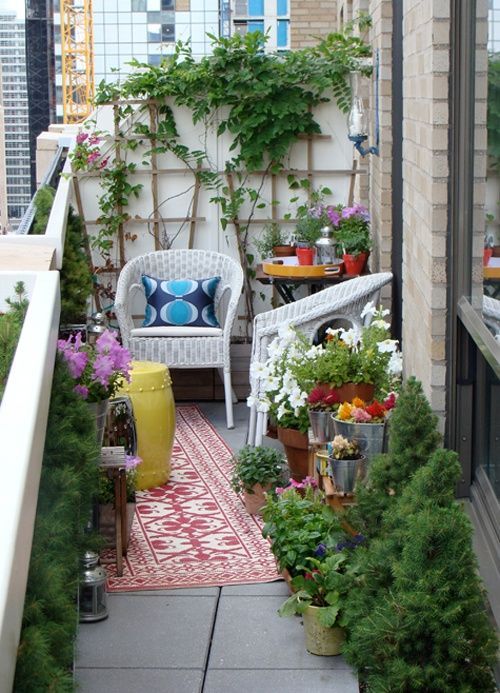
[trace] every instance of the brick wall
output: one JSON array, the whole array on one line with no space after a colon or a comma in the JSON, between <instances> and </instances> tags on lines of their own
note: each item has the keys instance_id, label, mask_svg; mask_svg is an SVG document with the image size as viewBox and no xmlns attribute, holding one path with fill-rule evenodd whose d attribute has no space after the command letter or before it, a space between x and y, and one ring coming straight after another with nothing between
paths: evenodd
<instances>
[{"instance_id":1,"label":"brick wall","mask_svg":"<svg viewBox=\"0 0 500 693\"><path fill-rule=\"evenodd\" d=\"M299 49L317 44L317 37L325 36L337 29L337 0L291 0L290 7L290 43L292 49Z\"/></svg>"},{"instance_id":2,"label":"brick wall","mask_svg":"<svg viewBox=\"0 0 500 693\"><path fill-rule=\"evenodd\" d=\"M445 410L447 273L446 252L446 240L448 217L448 126L449 18L449 3L445 0L433 0L423 3L418 0L405 0L403 35L403 102L403 342L406 375L412 374L421 380L435 412L443 418Z\"/></svg>"}]
</instances>

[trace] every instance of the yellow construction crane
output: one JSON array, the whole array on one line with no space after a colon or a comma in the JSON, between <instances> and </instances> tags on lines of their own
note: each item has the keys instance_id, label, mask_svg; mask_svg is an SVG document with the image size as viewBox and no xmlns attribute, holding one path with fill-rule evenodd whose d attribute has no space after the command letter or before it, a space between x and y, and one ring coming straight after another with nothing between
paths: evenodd
<instances>
[{"instance_id":1,"label":"yellow construction crane","mask_svg":"<svg viewBox=\"0 0 500 693\"><path fill-rule=\"evenodd\" d=\"M63 111L64 123L79 123L89 116L93 110L94 88L93 31L92 0L60 0L62 59L62 79Z\"/></svg>"}]
</instances>

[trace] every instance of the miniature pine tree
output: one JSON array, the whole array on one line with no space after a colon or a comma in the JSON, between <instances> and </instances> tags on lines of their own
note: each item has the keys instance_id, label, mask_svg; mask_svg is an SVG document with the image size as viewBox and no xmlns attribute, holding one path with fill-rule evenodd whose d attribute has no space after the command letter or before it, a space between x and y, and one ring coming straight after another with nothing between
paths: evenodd
<instances>
[{"instance_id":1,"label":"miniature pine tree","mask_svg":"<svg viewBox=\"0 0 500 693\"><path fill-rule=\"evenodd\" d=\"M387 454L378 455L370 464L368 484L359 486L356 490L357 505L350 518L351 523L369 536L375 536L379 533L383 513L398 497L417 469L426 463L432 453L440 443L440 435L437 430L437 418L433 413L423 391L421 383L412 377L403 386L389 424L389 450Z\"/></svg>"},{"instance_id":2,"label":"miniature pine tree","mask_svg":"<svg viewBox=\"0 0 500 693\"><path fill-rule=\"evenodd\" d=\"M485 612L482 593L471 544L471 525L460 506L453 500L453 492L461 470L454 452L437 450L425 467L417 471L403 494L386 512L383 519L383 534L359 555L362 578L357 587L351 591L345 611L348 621L349 637L344 649L345 658L359 669L361 678L370 691L412 693L420 691L428 693L454 693L458 691L481 691L485 693L496 690L491 669L495 657L496 639Z\"/></svg>"},{"instance_id":3,"label":"miniature pine tree","mask_svg":"<svg viewBox=\"0 0 500 693\"><path fill-rule=\"evenodd\" d=\"M92 292L93 285L92 280L92 274L84 248L84 235L83 224L80 217L70 208L68 214L68 218L63 267L60 274L61 284L61 324L67 324L85 321L87 309L87 302Z\"/></svg>"}]
</instances>

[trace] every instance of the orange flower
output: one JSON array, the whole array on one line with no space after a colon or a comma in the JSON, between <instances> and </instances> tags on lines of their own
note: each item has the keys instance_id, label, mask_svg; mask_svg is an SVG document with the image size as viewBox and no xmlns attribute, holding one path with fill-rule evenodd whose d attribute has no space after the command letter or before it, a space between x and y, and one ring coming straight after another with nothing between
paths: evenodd
<instances>
[{"instance_id":1,"label":"orange flower","mask_svg":"<svg viewBox=\"0 0 500 693\"><path fill-rule=\"evenodd\" d=\"M352 406L358 408L364 408L365 406L365 401L358 397L355 397L352 401Z\"/></svg>"},{"instance_id":2,"label":"orange flower","mask_svg":"<svg viewBox=\"0 0 500 693\"><path fill-rule=\"evenodd\" d=\"M344 402L344 403L340 405L338 410L337 417L341 420L348 420L351 416L352 405L347 402Z\"/></svg>"}]
</instances>

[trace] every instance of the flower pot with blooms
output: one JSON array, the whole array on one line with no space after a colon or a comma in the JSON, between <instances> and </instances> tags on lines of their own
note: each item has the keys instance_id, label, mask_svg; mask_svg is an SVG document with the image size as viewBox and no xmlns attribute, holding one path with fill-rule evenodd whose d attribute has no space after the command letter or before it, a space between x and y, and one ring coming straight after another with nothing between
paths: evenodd
<instances>
[{"instance_id":1,"label":"flower pot with blooms","mask_svg":"<svg viewBox=\"0 0 500 693\"><path fill-rule=\"evenodd\" d=\"M369 223L370 219L368 211L364 206L357 204L351 207L338 206L337 210L340 216L335 232L335 236L342 249L345 268L347 274L352 274L357 275L362 273L366 264L371 247L371 243Z\"/></svg>"},{"instance_id":2,"label":"flower pot with blooms","mask_svg":"<svg viewBox=\"0 0 500 693\"><path fill-rule=\"evenodd\" d=\"M233 490L237 493L243 493L245 506L249 514L259 515L265 503L265 494L282 485L285 480L285 459L282 453L277 449L268 447L246 445L238 452L233 461L233 473L231 483Z\"/></svg>"},{"instance_id":3,"label":"flower pot with blooms","mask_svg":"<svg viewBox=\"0 0 500 693\"><path fill-rule=\"evenodd\" d=\"M341 529L339 515L324 503L324 494L317 487L317 482L310 477L301 482L290 481L289 487L276 489L276 495L268 494L263 511L264 526L262 532L264 537L270 539L272 551L276 559L279 572L287 571L293 577L301 573L307 557L314 556L319 544L323 543L326 547L334 547L344 535Z\"/></svg>"},{"instance_id":4,"label":"flower pot with blooms","mask_svg":"<svg viewBox=\"0 0 500 693\"><path fill-rule=\"evenodd\" d=\"M372 316L372 321L368 327L345 329L327 329L327 338L321 352L315 357L314 368L317 384L327 383L332 387L337 388L337 394L341 401L352 400L356 389L368 401L374 397L382 398L397 387L402 371L402 359L397 340L390 339L390 324L384 320L390 311L378 309L370 302L364 307L361 317ZM351 388L351 384L372 386L367 389Z\"/></svg>"},{"instance_id":5,"label":"flower pot with blooms","mask_svg":"<svg viewBox=\"0 0 500 693\"><path fill-rule=\"evenodd\" d=\"M387 423L389 415L396 403L396 393L390 393L388 397L382 402L375 400L370 404L366 404L363 400L356 398L351 403L345 402L340 405L336 415L332 416L336 434L346 437L356 442L361 452L368 461L376 454L381 453L384 449L387 433Z\"/></svg>"},{"instance_id":6,"label":"flower pot with blooms","mask_svg":"<svg viewBox=\"0 0 500 693\"><path fill-rule=\"evenodd\" d=\"M323 443L332 440L334 433L332 418L331 413L337 409L341 400L338 393L338 389L325 384L319 384L312 389L307 398L307 402L311 427L314 440L319 443Z\"/></svg>"},{"instance_id":7,"label":"flower pot with blooms","mask_svg":"<svg viewBox=\"0 0 500 693\"><path fill-rule=\"evenodd\" d=\"M320 352L321 347L311 346L306 337L287 325L279 331L278 336L268 346L268 359L263 363L254 363L251 367L251 376L259 378L264 395L256 402L252 397L247 400L249 406L255 405L258 411L269 413L277 422L279 439L284 445L292 477L299 482L308 473L308 440L307 433L309 426L307 399L307 393L294 375L294 369L300 366L302 371L310 370L308 384L314 383L314 362L315 354Z\"/></svg>"},{"instance_id":8,"label":"flower pot with blooms","mask_svg":"<svg viewBox=\"0 0 500 693\"><path fill-rule=\"evenodd\" d=\"M297 209L297 220L295 232L295 236L297 247L297 255L299 264L304 265L309 265L314 264L315 249L315 245L321 236L321 229L327 227L331 228L332 224L331 213L336 220L337 215L334 207L325 205L324 200L325 196L332 194L330 189L326 187L320 187L319 189L310 193L309 202L301 205Z\"/></svg>"},{"instance_id":9,"label":"flower pot with blooms","mask_svg":"<svg viewBox=\"0 0 500 693\"><path fill-rule=\"evenodd\" d=\"M295 591L282 605L278 611L280 616L288 616L299 614L303 616L306 648L310 653L318 655L339 655L345 636L342 610L347 596L353 585L356 569L350 564L348 551L341 550L334 553L329 551L324 546L324 556L308 557L300 573L292 579L292 587Z\"/></svg>"},{"instance_id":10,"label":"flower pot with blooms","mask_svg":"<svg viewBox=\"0 0 500 693\"><path fill-rule=\"evenodd\" d=\"M364 463L365 457L360 452L358 444L355 440L350 440L340 435L336 435L331 442L327 444L327 449L331 472L337 491L344 493L351 493L354 491L355 483L364 477Z\"/></svg>"},{"instance_id":11,"label":"flower pot with blooms","mask_svg":"<svg viewBox=\"0 0 500 693\"><path fill-rule=\"evenodd\" d=\"M105 474L101 474L99 480L99 492L98 496L99 506L99 532L107 541L108 546L114 545L115 537L115 509L114 480ZM127 531L126 535L123 539L125 548L127 547L135 514L136 502L136 489L137 467L143 461L140 457L133 455L125 455L126 475L126 509L127 513L126 524Z\"/></svg>"},{"instance_id":12,"label":"flower pot with blooms","mask_svg":"<svg viewBox=\"0 0 500 693\"><path fill-rule=\"evenodd\" d=\"M130 381L131 357L130 352L121 346L112 331L106 330L97 340L95 346L84 343L81 334L72 335L66 340L58 340L58 350L67 364L69 371L75 382L74 390L91 405L97 425L98 442L102 444L108 399L116 393L124 379Z\"/></svg>"}]
</instances>

